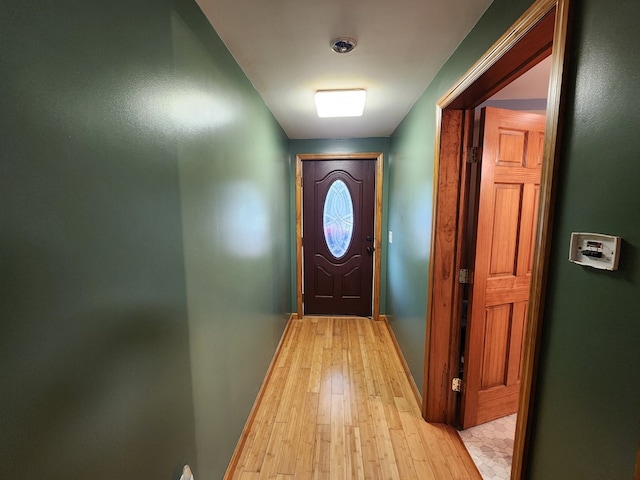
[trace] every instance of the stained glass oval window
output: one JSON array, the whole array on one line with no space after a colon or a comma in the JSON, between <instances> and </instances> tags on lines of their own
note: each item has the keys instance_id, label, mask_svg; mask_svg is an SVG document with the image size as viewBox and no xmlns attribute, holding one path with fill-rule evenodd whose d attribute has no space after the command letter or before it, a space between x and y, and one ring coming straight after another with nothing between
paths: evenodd
<instances>
[{"instance_id":1,"label":"stained glass oval window","mask_svg":"<svg viewBox=\"0 0 640 480\"><path fill-rule=\"evenodd\" d=\"M324 204L323 217L323 227L325 239L329 250L332 255L337 258L344 256L348 249L352 239L353 231L353 204L351 195L347 186L342 180L336 180L331 185L327 193Z\"/></svg>"}]
</instances>

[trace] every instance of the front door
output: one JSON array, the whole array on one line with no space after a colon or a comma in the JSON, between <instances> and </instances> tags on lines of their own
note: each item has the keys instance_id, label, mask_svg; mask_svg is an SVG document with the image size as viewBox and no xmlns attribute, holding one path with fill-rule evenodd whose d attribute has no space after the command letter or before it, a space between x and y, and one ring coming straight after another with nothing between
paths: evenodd
<instances>
[{"instance_id":1,"label":"front door","mask_svg":"<svg viewBox=\"0 0 640 480\"><path fill-rule=\"evenodd\" d=\"M531 277L545 126L545 116L488 107L482 110L480 136L482 144L480 193L478 203L478 217L473 282L470 300L471 307L465 356L464 385L462 400L462 428L468 428L516 412L520 385L522 348Z\"/></svg>"},{"instance_id":2,"label":"front door","mask_svg":"<svg viewBox=\"0 0 640 480\"><path fill-rule=\"evenodd\" d=\"M363 160L332 160L304 161L302 169L303 202L304 314L372 316L374 226L376 162L374 158Z\"/></svg>"}]
</instances>

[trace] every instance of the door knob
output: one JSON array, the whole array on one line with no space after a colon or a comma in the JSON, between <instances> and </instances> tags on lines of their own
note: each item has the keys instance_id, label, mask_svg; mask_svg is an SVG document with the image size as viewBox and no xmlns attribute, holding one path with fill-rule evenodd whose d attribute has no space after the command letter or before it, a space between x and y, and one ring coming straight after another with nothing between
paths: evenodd
<instances>
[{"instance_id":1,"label":"door knob","mask_svg":"<svg viewBox=\"0 0 640 480\"><path fill-rule=\"evenodd\" d=\"M366 251L368 255L372 255L374 248L370 246L367 246L366 249Z\"/></svg>"},{"instance_id":2,"label":"door knob","mask_svg":"<svg viewBox=\"0 0 640 480\"><path fill-rule=\"evenodd\" d=\"M367 235L366 237L366 241L371 242L373 241L373 237L371 235Z\"/></svg>"}]
</instances>

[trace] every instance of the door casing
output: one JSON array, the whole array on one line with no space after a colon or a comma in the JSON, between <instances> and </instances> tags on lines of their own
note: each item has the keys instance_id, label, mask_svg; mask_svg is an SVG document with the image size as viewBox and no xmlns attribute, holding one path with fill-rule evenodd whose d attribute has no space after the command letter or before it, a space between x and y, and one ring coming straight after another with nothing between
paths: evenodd
<instances>
[{"instance_id":1,"label":"door casing","mask_svg":"<svg viewBox=\"0 0 640 480\"><path fill-rule=\"evenodd\" d=\"M296 215L296 273L297 295L297 318L303 318L303 265L302 242L302 161L345 160L375 159L376 163L375 208L374 231L374 241L372 315L373 320L379 320L380 312L380 288L382 216L383 156L382 152L369 153L335 154L296 154L296 178L295 193Z\"/></svg>"},{"instance_id":2,"label":"door casing","mask_svg":"<svg viewBox=\"0 0 640 480\"><path fill-rule=\"evenodd\" d=\"M559 129L564 100L564 83L569 21L569 0L537 0L437 103L434 166L434 182L435 186L429 279L422 411L426 421L455 425L456 419L456 395L451 389L451 381L457 374L459 347L461 292L457 272L466 265L462 265L469 175L466 166L466 148L469 144L473 109L551 53L552 63L547 103L544 151L530 298L524 343L523 366L511 476L514 480L524 478L534 405L530 400L534 393L543 311L543 304L551 241L552 219L561 141Z\"/></svg>"}]
</instances>

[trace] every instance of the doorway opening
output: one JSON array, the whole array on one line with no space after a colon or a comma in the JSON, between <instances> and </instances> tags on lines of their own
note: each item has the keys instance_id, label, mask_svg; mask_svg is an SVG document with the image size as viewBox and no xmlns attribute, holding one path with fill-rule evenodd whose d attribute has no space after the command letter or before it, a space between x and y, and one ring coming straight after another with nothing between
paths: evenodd
<instances>
[{"instance_id":1,"label":"doorway opening","mask_svg":"<svg viewBox=\"0 0 640 480\"><path fill-rule=\"evenodd\" d=\"M362 311L375 320L379 319L381 253L383 153L370 153L338 154L302 154L296 156L296 253L297 315L325 313L334 315L355 314L348 311L324 311L326 304L332 308L337 303L332 298L325 302L333 293L344 299L345 308L349 308L365 296L367 304ZM332 226L324 223L323 216L332 208L328 201L333 192L339 201L355 199L351 208L358 209L359 198L371 190L372 202L364 200L363 207L366 218L362 232L357 228L348 235L337 235ZM362 273L372 267L372 276L362 283ZM315 299L305 302L305 295L314 294ZM342 246L333 243L339 237L344 241ZM358 178L359 172L373 179ZM365 184L374 182L373 189L368 189ZM313 168L303 168L303 164L313 165ZM312 276L311 267L317 272ZM316 265L314 258L320 259ZM313 255L309 255L313 247ZM316 225L310 225L315 220ZM360 224L359 220L353 224Z\"/></svg>"},{"instance_id":2,"label":"doorway opening","mask_svg":"<svg viewBox=\"0 0 640 480\"><path fill-rule=\"evenodd\" d=\"M521 359L532 265L536 215L539 196L546 107L551 61L551 56L542 61L475 109L472 148L478 149L477 163L470 164L469 201L463 262L472 268L473 283L462 284L462 295L459 377L467 390L457 398L456 405L460 437L484 478L492 480L508 480L510 476L521 373Z\"/></svg>"},{"instance_id":3,"label":"doorway opening","mask_svg":"<svg viewBox=\"0 0 640 480\"><path fill-rule=\"evenodd\" d=\"M566 52L568 21L568 0L538 0L523 15L469 71L438 101L435 161L436 182L433 220L432 259L430 263L423 405L423 416L428 421L460 426L459 412L464 410L468 391L464 382L459 393L453 391L459 372L464 283L464 270L472 268L465 257L468 234L475 241L474 223L468 220L473 149L469 149L472 145L475 108L549 56L551 64L541 159L541 173L537 199L537 213L532 220L535 232L531 239L533 254L530 273L529 297L525 303L512 301L508 307L500 307L491 313L504 334L509 334L512 320L516 312L525 320L522 332L522 354L518 370L520 381L517 405L518 412L511 479L521 479L525 471L533 405L530 401L533 392L542 312L542 305L550 242L555 184L554 180L560 143L558 127L562 103L562 85ZM496 378L502 374L496 368L489 368ZM515 192L504 190L504 199L508 199ZM465 363L473 362L466 348ZM481 315L487 316L486 305L475 307L484 311ZM469 297L471 311L474 299ZM472 343L479 341L471 336Z\"/></svg>"}]
</instances>

